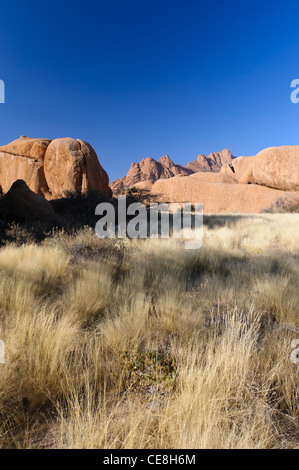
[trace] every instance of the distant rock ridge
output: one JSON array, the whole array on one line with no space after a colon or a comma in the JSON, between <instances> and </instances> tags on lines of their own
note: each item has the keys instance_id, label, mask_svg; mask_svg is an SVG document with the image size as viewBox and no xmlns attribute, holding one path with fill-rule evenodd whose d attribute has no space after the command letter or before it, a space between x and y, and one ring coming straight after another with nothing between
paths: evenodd
<instances>
[{"instance_id":1,"label":"distant rock ridge","mask_svg":"<svg viewBox=\"0 0 299 470\"><path fill-rule=\"evenodd\" d=\"M138 163L133 162L127 174L127 175L111 183L111 188L115 191L125 188L131 187L141 182L145 182L145 181L153 183L160 179L168 179L178 175L187 176L197 172L219 172L221 168L224 164L230 164L234 158L228 149L224 149L222 152L212 153L207 156L200 154L197 159L188 163L185 167L179 164L175 164L168 155L163 156L157 161L150 157L144 158Z\"/></svg>"},{"instance_id":2,"label":"distant rock ridge","mask_svg":"<svg viewBox=\"0 0 299 470\"><path fill-rule=\"evenodd\" d=\"M230 150L226 148L220 152L211 153L207 156L199 154L196 160L189 162L186 166L187 169L191 169L193 172L212 171L220 171L222 166L225 164L230 164L234 158Z\"/></svg>"}]
</instances>

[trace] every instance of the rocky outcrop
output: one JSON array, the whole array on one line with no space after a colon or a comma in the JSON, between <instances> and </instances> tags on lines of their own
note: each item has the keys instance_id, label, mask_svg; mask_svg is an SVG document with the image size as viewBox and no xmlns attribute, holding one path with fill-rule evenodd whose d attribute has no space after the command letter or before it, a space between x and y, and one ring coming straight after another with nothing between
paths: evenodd
<instances>
[{"instance_id":1,"label":"rocky outcrop","mask_svg":"<svg viewBox=\"0 0 299 470\"><path fill-rule=\"evenodd\" d=\"M282 146L280 147L271 147L263 150L255 156L247 157L239 157L234 159L231 164L225 165L221 168L220 172L224 174L229 174L235 178L239 183L248 184L256 184L265 186L276 189L290 191L299 191L299 146Z\"/></svg>"},{"instance_id":2,"label":"rocky outcrop","mask_svg":"<svg viewBox=\"0 0 299 470\"><path fill-rule=\"evenodd\" d=\"M170 159L168 155L165 155L160 158L158 162L164 166L164 168L167 168L172 174L174 176L181 174L182 175L187 175L192 173L191 171L179 164L174 164L174 162Z\"/></svg>"},{"instance_id":3,"label":"rocky outcrop","mask_svg":"<svg viewBox=\"0 0 299 470\"><path fill-rule=\"evenodd\" d=\"M278 200L299 201L299 146L271 147L260 152L255 156L234 158L229 150L211 154L207 157L202 155L185 167L174 165L167 155L156 162L152 159L146 159L133 167L129 173L130 178L125 177L121 180L124 185L133 183L139 189L147 190L149 197L161 202L175 202L204 203L204 212L238 212L242 213L251 212L258 212L274 206ZM185 175L188 170L190 175ZM144 170L150 168L150 172Z\"/></svg>"},{"instance_id":4,"label":"rocky outcrop","mask_svg":"<svg viewBox=\"0 0 299 470\"><path fill-rule=\"evenodd\" d=\"M218 153L211 153L207 156L200 154L196 160L189 162L186 166L187 169L191 169L193 172L216 171L220 171L221 167L225 164L229 164L233 161L233 157L229 149L225 149Z\"/></svg>"},{"instance_id":5,"label":"rocky outcrop","mask_svg":"<svg viewBox=\"0 0 299 470\"><path fill-rule=\"evenodd\" d=\"M299 146L284 146L282 147L268 148L251 157L239 157L222 164L220 172L199 172L186 177L176 177L166 180L159 180L151 187L151 193L162 202L189 202L194 203L199 202L204 203L204 212L239 212L243 213L250 212L259 212L265 209L275 206L276 202L281 199L299 202Z\"/></svg>"},{"instance_id":6,"label":"rocky outcrop","mask_svg":"<svg viewBox=\"0 0 299 470\"><path fill-rule=\"evenodd\" d=\"M92 191L98 191L106 195L111 193L107 174L101 166L94 150L89 144L79 139L64 138L51 141L50 139L37 139L21 136L20 138L0 148L0 184L4 193L8 191L11 185L18 179L23 179L32 191L49 199L62 197L68 193L79 190L83 192Z\"/></svg>"},{"instance_id":7,"label":"rocky outcrop","mask_svg":"<svg viewBox=\"0 0 299 470\"><path fill-rule=\"evenodd\" d=\"M211 171L211 168L209 163L205 155L201 154L199 154L196 160L189 162L186 166L186 168L190 169L192 172L196 172Z\"/></svg>"},{"instance_id":8,"label":"rocky outcrop","mask_svg":"<svg viewBox=\"0 0 299 470\"><path fill-rule=\"evenodd\" d=\"M179 174L187 175L193 172L180 165L175 164L169 157L168 155L163 156L157 161L150 157L143 159L138 163L132 163L131 167L126 176L119 179L111 183L111 188L115 191L128 187L134 186L138 183L145 181L149 181L153 183L159 179L164 179L171 178Z\"/></svg>"},{"instance_id":9,"label":"rocky outcrop","mask_svg":"<svg viewBox=\"0 0 299 470\"><path fill-rule=\"evenodd\" d=\"M9 221L13 221L20 222L36 220L43 221L53 224L56 220L56 215L51 205L44 197L37 194L30 190L24 180L16 180L6 194L0 199L0 218Z\"/></svg>"},{"instance_id":10,"label":"rocky outcrop","mask_svg":"<svg viewBox=\"0 0 299 470\"><path fill-rule=\"evenodd\" d=\"M172 172L168 168L163 166L161 163L156 161L152 158L149 157L144 159L139 163L133 163L126 177L126 186L132 186L137 183L141 181L150 180L153 182L161 178L167 178L174 176Z\"/></svg>"},{"instance_id":11,"label":"rocky outcrop","mask_svg":"<svg viewBox=\"0 0 299 470\"><path fill-rule=\"evenodd\" d=\"M186 167L179 164L175 164L169 157L168 155L163 156L157 161L150 157L144 159L137 163L133 163L127 175L111 183L111 188L116 192L126 188L134 186L139 183L145 181L150 181L153 183L160 179L167 179L179 175L187 176L193 173L200 172L204 172L219 171L223 164L231 162L233 158L231 153L228 149L224 149L222 152L216 153L212 153L207 157L204 155L199 155L197 159L188 163Z\"/></svg>"},{"instance_id":12,"label":"rocky outcrop","mask_svg":"<svg viewBox=\"0 0 299 470\"><path fill-rule=\"evenodd\" d=\"M299 193L283 192L279 190L253 184L246 185L228 182L209 182L193 175L186 177L176 177L169 179L159 180L154 183L151 189L151 194L157 198L160 202L197 203L203 203L204 213L228 213L232 212L239 213L256 213L268 208L275 204L281 197L295 199L299 202ZM211 177L217 176L214 173Z\"/></svg>"}]
</instances>

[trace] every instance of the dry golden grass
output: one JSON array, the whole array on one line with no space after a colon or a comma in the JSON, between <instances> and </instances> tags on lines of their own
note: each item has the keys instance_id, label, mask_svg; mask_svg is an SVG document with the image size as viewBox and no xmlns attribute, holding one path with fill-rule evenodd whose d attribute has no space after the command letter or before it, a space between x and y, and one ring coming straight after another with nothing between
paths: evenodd
<instances>
[{"instance_id":1,"label":"dry golden grass","mask_svg":"<svg viewBox=\"0 0 299 470\"><path fill-rule=\"evenodd\" d=\"M196 251L184 249L183 242L171 240L145 240L99 241L88 227L73 235L58 233L51 235L40 244L10 244L0 249L0 338L5 344L5 364L0 364L0 447L6 448L299 448L299 366L290 361L292 339L299 338L298 294L299 268L299 214L263 214L251 216L206 216L203 247Z\"/></svg>"}]
</instances>

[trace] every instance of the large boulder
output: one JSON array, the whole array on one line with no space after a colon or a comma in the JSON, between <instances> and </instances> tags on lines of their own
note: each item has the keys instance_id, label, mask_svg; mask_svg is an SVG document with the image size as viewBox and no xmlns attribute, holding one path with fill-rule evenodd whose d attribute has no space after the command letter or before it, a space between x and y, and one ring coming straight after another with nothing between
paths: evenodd
<instances>
[{"instance_id":1,"label":"large boulder","mask_svg":"<svg viewBox=\"0 0 299 470\"><path fill-rule=\"evenodd\" d=\"M239 183L245 184L256 183L253 174L253 169L255 162L255 156L251 157L247 157L241 156L243 157L238 157L234 159L231 163L223 165L219 173L232 176L235 180Z\"/></svg>"},{"instance_id":2,"label":"large boulder","mask_svg":"<svg viewBox=\"0 0 299 470\"><path fill-rule=\"evenodd\" d=\"M30 190L24 180L16 180L7 193L0 199L0 218L9 221L13 221L20 222L36 220L48 222L52 224L56 221L56 215L51 205L44 197L37 194Z\"/></svg>"},{"instance_id":3,"label":"large boulder","mask_svg":"<svg viewBox=\"0 0 299 470\"><path fill-rule=\"evenodd\" d=\"M282 146L280 147L271 147L263 150L254 157L253 174L254 181L258 184L265 185L274 188L285 190L290 190L299 191L299 146Z\"/></svg>"},{"instance_id":4,"label":"large boulder","mask_svg":"<svg viewBox=\"0 0 299 470\"><path fill-rule=\"evenodd\" d=\"M247 157L240 157L236 158L232 161L232 165L235 176L239 183L251 183L265 186L277 189L291 191L299 191L299 146L282 146L280 147L272 147L264 149L255 156ZM220 171L229 172L227 165Z\"/></svg>"},{"instance_id":5,"label":"large boulder","mask_svg":"<svg viewBox=\"0 0 299 470\"><path fill-rule=\"evenodd\" d=\"M52 197L62 197L69 192L74 192L80 189L82 192L93 191L98 191L109 196L109 182L107 174L98 161L96 153L89 144L81 140L77 140L69 138L54 139L49 145L46 152L44 160L44 168L45 178Z\"/></svg>"},{"instance_id":6,"label":"large boulder","mask_svg":"<svg viewBox=\"0 0 299 470\"><path fill-rule=\"evenodd\" d=\"M109 196L111 195L107 173L102 168L94 150L89 144L79 139L64 138L51 141L50 139L37 139L21 136L20 138L0 148L0 185L5 194L14 182L19 179L24 180L32 191L49 199L63 197L68 192L75 192L79 190L83 192L92 191L97 191Z\"/></svg>"}]
</instances>

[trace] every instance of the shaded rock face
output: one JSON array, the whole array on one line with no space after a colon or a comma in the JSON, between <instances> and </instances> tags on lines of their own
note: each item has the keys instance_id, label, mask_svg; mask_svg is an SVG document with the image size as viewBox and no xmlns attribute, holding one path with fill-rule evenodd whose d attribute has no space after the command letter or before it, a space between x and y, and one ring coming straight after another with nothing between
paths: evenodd
<instances>
[{"instance_id":1,"label":"shaded rock face","mask_svg":"<svg viewBox=\"0 0 299 470\"><path fill-rule=\"evenodd\" d=\"M150 157L144 159L137 163L133 163L127 175L111 183L111 188L115 191L128 187L132 187L141 182L145 181L154 183L156 181L160 179L167 179L179 175L187 176L193 173L208 171L219 171L221 167L224 163L230 163L233 157L231 153L228 149L224 149L221 153L212 153L207 157L204 155L199 155L197 159L192 162L189 162L186 167L179 164L175 164L169 157L168 155L163 156L157 161Z\"/></svg>"},{"instance_id":2,"label":"shaded rock face","mask_svg":"<svg viewBox=\"0 0 299 470\"><path fill-rule=\"evenodd\" d=\"M98 191L109 196L111 191L109 187L108 175L101 166L94 150L89 144L79 139L65 138L52 140L48 139L37 139L21 136L20 138L0 148L0 182L3 192L7 192L13 182L22 178L33 192L44 196L48 199L62 197L68 192L73 192L79 190L83 192L92 191Z\"/></svg>"},{"instance_id":3,"label":"shaded rock face","mask_svg":"<svg viewBox=\"0 0 299 470\"><path fill-rule=\"evenodd\" d=\"M9 190L0 201L0 217L6 220L20 222L36 220L49 222L51 224L56 222L56 215L51 205L44 197L37 194L30 190L24 180L16 180Z\"/></svg>"}]
</instances>

